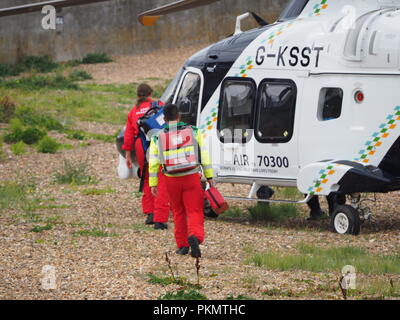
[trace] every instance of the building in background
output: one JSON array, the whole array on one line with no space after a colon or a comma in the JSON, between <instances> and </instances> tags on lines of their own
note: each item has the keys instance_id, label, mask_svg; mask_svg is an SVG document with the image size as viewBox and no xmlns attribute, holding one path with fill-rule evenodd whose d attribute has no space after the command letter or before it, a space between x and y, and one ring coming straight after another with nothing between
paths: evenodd
<instances>
[{"instance_id":1,"label":"building in background","mask_svg":"<svg viewBox=\"0 0 400 320\"><path fill-rule=\"evenodd\" d=\"M0 18L0 63L13 63L28 55L50 55L55 61L65 61L81 58L88 53L97 52L105 52L111 55L130 55L144 53L154 50L214 42L233 34L236 16L249 11L255 12L271 23L275 21L282 9L288 1L268 0L225 0L203 7L173 14L161 18L155 27L143 27L137 20L138 14L149 9L170 3L176 0L112 0L105 2L61 9L57 14L57 30L43 30L41 22L44 16L39 12ZM0 7L2 8L43 1L41 0L1 0ZM257 25L251 21L244 23L244 28L251 28Z\"/></svg>"}]
</instances>

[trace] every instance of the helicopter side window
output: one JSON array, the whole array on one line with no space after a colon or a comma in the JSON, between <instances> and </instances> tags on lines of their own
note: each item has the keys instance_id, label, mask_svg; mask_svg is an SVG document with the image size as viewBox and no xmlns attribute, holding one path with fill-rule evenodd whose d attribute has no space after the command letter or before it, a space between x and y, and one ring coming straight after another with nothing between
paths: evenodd
<instances>
[{"instance_id":1,"label":"helicopter side window","mask_svg":"<svg viewBox=\"0 0 400 320\"><path fill-rule=\"evenodd\" d=\"M321 121L326 121L336 119L340 117L341 115L343 99L343 90L340 88L322 88L320 93L318 113L318 119Z\"/></svg>"},{"instance_id":2,"label":"helicopter side window","mask_svg":"<svg viewBox=\"0 0 400 320\"><path fill-rule=\"evenodd\" d=\"M221 141L225 143L233 143L231 142L243 143L247 142L251 137L248 132L252 127L252 111L256 96L256 85L252 79L228 79L222 84L220 103L220 110L218 128L220 135Z\"/></svg>"},{"instance_id":3,"label":"helicopter side window","mask_svg":"<svg viewBox=\"0 0 400 320\"><path fill-rule=\"evenodd\" d=\"M190 125L196 125L200 93L201 83L201 79L199 75L194 73L189 72L186 75L182 83L176 102L180 112L182 121Z\"/></svg>"},{"instance_id":4,"label":"helicopter side window","mask_svg":"<svg viewBox=\"0 0 400 320\"><path fill-rule=\"evenodd\" d=\"M290 80L264 80L260 85L257 103L256 122L256 137L259 142L266 143L284 143L290 141L293 133L295 111L297 91L296 84Z\"/></svg>"}]
</instances>

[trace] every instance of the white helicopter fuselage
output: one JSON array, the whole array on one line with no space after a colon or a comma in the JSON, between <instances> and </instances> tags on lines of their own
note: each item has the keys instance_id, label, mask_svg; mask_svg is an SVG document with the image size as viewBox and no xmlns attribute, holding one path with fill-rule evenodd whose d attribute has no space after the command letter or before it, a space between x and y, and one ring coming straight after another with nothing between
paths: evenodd
<instances>
[{"instance_id":1,"label":"white helicopter fuselage","mask_svg":"<svg viewBox=\"0 0 400 320\"><path fill-rule=\"evenodd\" d=\"M210 146L217 179L223 182L278 186L297 186L302 193L314 195L326 195L339 190L338 183L353 166L336 161L351 161L356 166L377 167L400 135L400 54L400 1L333 1L310 1L297 19L276 24L256 38L241 54L199 115L197 124ZM237 115L239 126L229 125L220 117L227 117L224 107L236 99L235 90L248 94L248 114L240 110ZM272 103L279 107L279 101L274 101L274 91L282 90L281 95L289 94L289 108L275 119ZM277 128L278 136L268 136L269 128L263 128L265 123L279 122L284 115L286 128ZM331 118L324 117L326 98L331 99L336 93L336 110ZM237 130L240 141L224 139L224 130ZM181 78L181 84L187 73L195 73L202 77L201 71L194 68L187 68ZM249 120L248 127L240 118ZM238 112L228 107L227 112ZM178 98L180 83L174 101Z\"/></svg>"}]
</instances>

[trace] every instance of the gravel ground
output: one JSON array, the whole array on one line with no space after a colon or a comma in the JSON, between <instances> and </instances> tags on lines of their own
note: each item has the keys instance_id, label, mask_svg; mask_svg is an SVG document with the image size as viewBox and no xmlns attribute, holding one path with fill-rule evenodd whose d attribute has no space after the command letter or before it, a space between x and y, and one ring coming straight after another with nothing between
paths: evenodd
<instances>
[{"instance_id":1,"label":"gravel ground","mask_svg":"<svg viewBox=\"0 0 400 320\"><path fill-rule=\"evenodd\" d=\"M179 289L179 285L164 286L149 284L147 274L152 273L161 276L170 275L164 254L168 251L175 273L194 283L198 282L193 258L174 255L175 247L172 220L167 231L156 231L144 225L144 217L140 211L140 201L135 192L138 188L138 180L121 181L117 178L116 169L118 158L114 145L93 140L87 147L79 147L77 142L55 135L60 140L74 145L74 149L60 151L54 155L34 153L14 157L8 149L8 159L0 163L1 181L12 181L34 177L40 198L52 201L60 207L39 209L38 213L43 221L52 217L53 229L38 233L30 232L33 226L46 224L32 222L18 210L3 211L0 215L0 298L7 299L157 299L160 295ZM372 223L364 226L360 237L340 236L329 231L329 221L305 222L306 208L302 217L270 226L254 224L245 219L230 219L205 220L206 241L202 248L200 276L201 292L210 299L223 299L230 295L245 295L259 299L342 299L337 283L340 276L337 272L319 273L300 271L280 272L268 270L244 263L250 252L259 252L269 249L290 253L295 251L296 244L303 242L325 246L354 246L362 248L371 253L391 254L398 253L400 248L400 220L397 203L400 199L400 192L387 195L378 195L378 202L372 206L375 215ZM155 57L165 57L164 54L152 54L142 57L119 57L114 64L84 67L94 76L96 82L113 83L133 82L129 75L135 74L133 81L151 76L171 78L182 63L182 58L172 58L157 65L153 63ZM89 162L91 174L100 181L96 186L79 186L59 185L54 182L54 175L63 165L63 159ZM45 265L55 266L57 276L57 287L53 290L44 290L41 285L42 269ZM93 132L109 134L115 133L119 126L91 123L78 123L79 128ZM96 228L110 233L110 237L95 237L75 234L76 232ZM220 189L227 194L241 194L245 192L242 186L223 185ZM93 187L99 189L110 189L116 192L101 195L84 195L83 190ZM390 280L383 276L367 277L359 276L361 280ZM137 61L145 61L147 68L137 67ZM192 48L185 51L189 55L199 48ZM279 289L281 294L264 294ZM232 203L241 207L247 205L242 203ZM399 276L391 275L396 281L400 280Z\"/></svg>"}]
</instances>

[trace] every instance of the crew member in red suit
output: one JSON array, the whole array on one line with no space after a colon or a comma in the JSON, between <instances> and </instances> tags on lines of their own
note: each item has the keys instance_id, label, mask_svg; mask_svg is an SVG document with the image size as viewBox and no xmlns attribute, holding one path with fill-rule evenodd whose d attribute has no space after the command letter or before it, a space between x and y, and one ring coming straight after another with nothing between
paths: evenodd
<instances>
[{"instance_id":1,"label":"crew member in red suit","mask_svg":"<svg viewBox=\"0 0 400 320\"><path fill-rule=\"evenodd\" d=\"M128 167L132 169L132 156L130 151L135 150L137 161L140 167L141 175L145 175L144 180L144 184L142 200L142 211L147 217L145 223L148 225L154 224L154 228L162 230L168 228L167 224L170 212L168 196L165 183L165 175L160 170L159 177L159 192L157 197L154 197L149 186L149 175L148 170L145 169L145 161L146 157L142 143L139 134L138 120L151 108L153 100L151 96L153 92L152 88L146 84L140 84L137 89L137 93L138 99L136 105L133 107L128 116L124 138L123 150L126 150L126 162Z\"/></svg>"}]
</instances>

